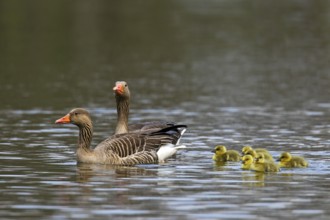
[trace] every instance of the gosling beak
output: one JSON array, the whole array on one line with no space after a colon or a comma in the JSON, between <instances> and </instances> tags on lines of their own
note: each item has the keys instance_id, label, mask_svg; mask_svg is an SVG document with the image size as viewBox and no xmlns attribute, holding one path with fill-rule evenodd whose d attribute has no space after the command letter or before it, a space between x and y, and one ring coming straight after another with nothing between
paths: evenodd
<instances>
[{"instance_id":1,"label":"gosling beak","mask_svg":"<svg viewBox=\"0 0 330 220\"><path fill-rule=\"evenodd\" d=\"M210 151L213 153L214 153L217 151L215 150Z\"/></svg>"},{"instance_id":2,"label":"gosling beak","mask_svg":"<svg viewBox=\"0 0 330 220\"><path fill-rule=\"evenodd\" d=\"M113 91L115 91L115 93L122 94L124 93L124 87L120 84L116 85L114 88L113 86Z\"/></svg>"},{"instance_id":3,"label":"gosling beak","mask_svg":"<svg viewBox=\"0 0 330 220\"><path fill-rule=\"evenodd\" d=\"M55 124L66 124L71 122L70 117L70 115L68 114L63 117L55 121Z\"/></svg>"},{"instance_id":4,"label":"gosling beak","mask_svg":"<svg viewBox=\"0 0 330 220\"><path fill-rule=\"evenodd\" d=\"M275 161L280 162L281 160L281 158L279 158Z\"/></svg>"}]
</instances>

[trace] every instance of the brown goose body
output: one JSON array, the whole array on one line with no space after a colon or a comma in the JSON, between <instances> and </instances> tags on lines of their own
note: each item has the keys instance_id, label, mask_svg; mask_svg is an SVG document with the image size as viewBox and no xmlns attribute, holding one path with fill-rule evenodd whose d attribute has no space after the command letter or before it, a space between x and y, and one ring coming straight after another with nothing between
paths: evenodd
<instances>
[{"instance_id":1,"label":"brown goose body","mask_svg":"<svg viewBox=\"0 0 330 220\"><path fill-rule=\"evenodd\" d=\"M117 124L115 132L115 134L121 134L131 132L153 132L162 129L175 126L177 124L173 122L163 121L156 121L144 122L132 124L128 124L129 111L130 97L130 91L128 87L128 84L124 81L117 81L114 88L113 89L115 93L115 97L117 106L117 113L118 117L117 120ZM184 133L179 130L178 131L183 134Z\"/></svg>"},{"instance_id":2,"label":"brown goose body","mask_svg":"<svg viewBox=\"0 0 330 220\"><path fill-rule=\"evenodd\" d=\"M90 147L92 139L93 127L89 112L84 109L78 108L73 110L62 118L59 119L54 123L61 124L71 123L79 127L79 134L77 150L77 161L87 163L111 164L118 165L124 165L128 166L138 164L157 163L164 160L175 153L179 148L183 148L185 146L176 146L177 140L178 142L177 126L171 127L151 133L136 133L120 134L111 136L99 144L93 149ZM158 151L165 146L169 147L171 152L166 152L168 155L159 154Z\"/></svg>"}]
</instances>

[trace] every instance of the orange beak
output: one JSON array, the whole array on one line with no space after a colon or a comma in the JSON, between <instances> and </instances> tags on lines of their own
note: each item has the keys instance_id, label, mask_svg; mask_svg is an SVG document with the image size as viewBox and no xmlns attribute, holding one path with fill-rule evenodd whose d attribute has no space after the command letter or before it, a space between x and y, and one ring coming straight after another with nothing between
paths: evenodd
<instances>
[{"instance_id":1,"label":"orange beak","mask_svg":"<svg viewBox=\"0 0 330 220\"><path fill-rule=\"evenodd\" d=\"M71 122L70 117L70 115L68 114L63 117L55 121L56 124L66 124Z\"/></svg>"},{"instance_id":2,"label":"orange beak","mask_svg":"<svg viewBox=\"0 0 330 220\"><path fill-rule=\"evenodd\" d=\"M112 89L117 93L122 94L124 93L124 88L121 84L119 84L117 85Z\"/></svg>"}]
</instances>

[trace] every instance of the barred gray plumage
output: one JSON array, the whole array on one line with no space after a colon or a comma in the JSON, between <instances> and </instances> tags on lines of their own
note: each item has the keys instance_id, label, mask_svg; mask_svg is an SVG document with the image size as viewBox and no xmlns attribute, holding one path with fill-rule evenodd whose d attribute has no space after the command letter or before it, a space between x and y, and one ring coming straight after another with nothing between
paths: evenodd
<instances>
[{"instance_id":1,"label":"barred gray plumage","mask_svg":"<svg viewBox=\"0 0 330 220\"><path fill-rule=\"evenodd\" d=\"M77 125L79 128L79 132L77 154L77 158L78 162L107 164L122 165L130 165L146 163L158 163L158 157L157 152L162 145L171 144L176 144L181 136L181 132L184 132L186 125L177 125L158 130L154 132L149 131L145 132L138 132L122 134L119 134L111 136L99 144L93 149L90 148L92 139L93 129L92 121L89 113L84 109L78 108L73 110L65 116L55 122L58 123L71 123Z\"/></svg>"}]
</instances>

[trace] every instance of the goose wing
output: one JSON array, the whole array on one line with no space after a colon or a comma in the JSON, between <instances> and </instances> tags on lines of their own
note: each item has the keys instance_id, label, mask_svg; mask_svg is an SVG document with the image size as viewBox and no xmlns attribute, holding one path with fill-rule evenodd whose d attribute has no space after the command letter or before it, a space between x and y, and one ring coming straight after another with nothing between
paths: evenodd
<instances>
[{"instance_id":1,"label":"goose wing","mask_svg":"<svg viewBox=\"0 0 330 220\"><path fill-rule=\"evenodd\" d=\"M176 125L174 122L160 121L151 121L149 122L144 122L131 124L128 126L129 132L140 132L152 130L152 132L158 130L170 127Z\"/></svg>"},{"instance_id":2,"label":"goose wing","mask_svg":"<svg viewBox=\"0 0 330 220\"><path fill-rule=\"evenodd\" d=\"M105 152L111 151L116 154L120 157L126 157L130 155L136 154L137 152L152 151L156 151L162 146L166 144L172 143L176 143L178 139L181 136L179 131L177 130L183 126L172 126L155 132L149 133L150 132L142 133L144 132L136 133L130 133L114 135L105 140L98 145L94 150L101 150Z\"/></svg>"}]
</instances>

